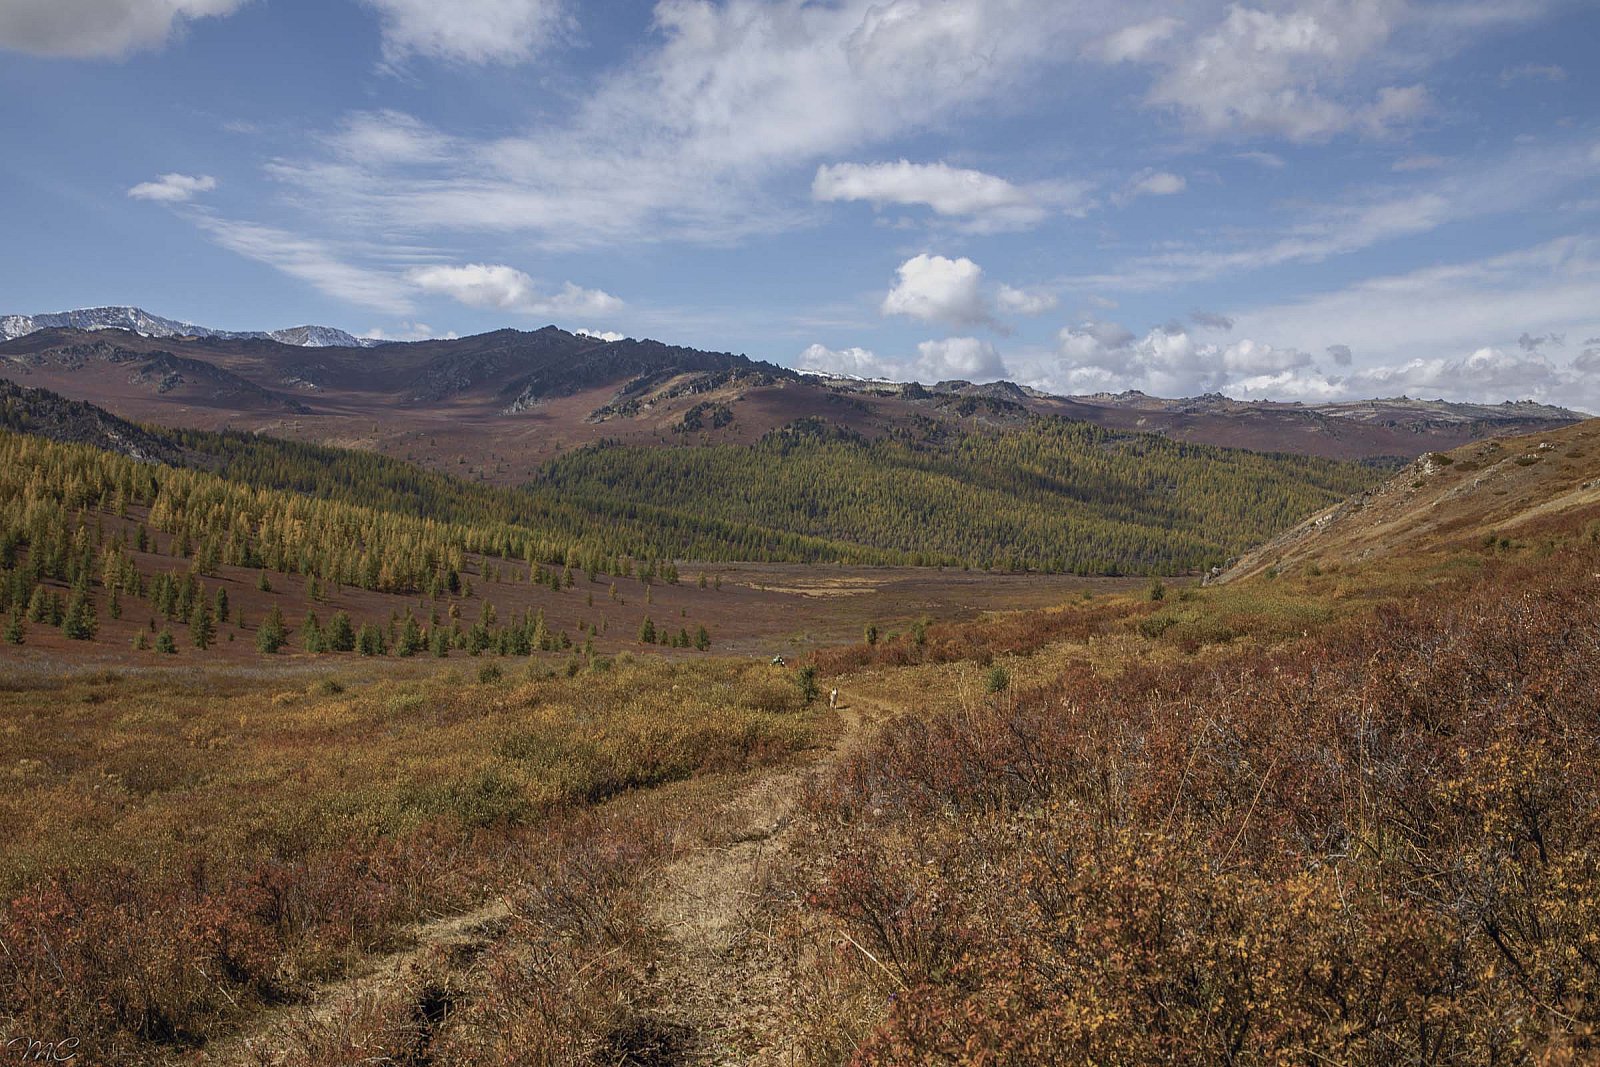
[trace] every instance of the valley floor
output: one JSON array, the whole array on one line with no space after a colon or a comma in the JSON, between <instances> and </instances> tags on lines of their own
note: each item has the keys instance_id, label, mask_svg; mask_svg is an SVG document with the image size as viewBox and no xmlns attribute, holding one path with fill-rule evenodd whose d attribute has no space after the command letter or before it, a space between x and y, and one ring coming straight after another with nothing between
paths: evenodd
<instances>
[{"instance_id":1,"label":"valley floor","mask_svg":"<svg viewBox=\"0 0 1600 1067\"><path fill-rule=\"evenodd\" d=\"M1236 582L1114 584L965 573L737 566L651 594L723 604L734 652L393 658L287 655L179 669L47 665L0 674L0 1033L80 1044L80 1063L313 1066L326 1064L777 1065L1272 1063L1571 1065L1600 1055L1600 526L1586 441L1564 447L1426 463L1254 558Z\"/></svg>"}]
</instances>

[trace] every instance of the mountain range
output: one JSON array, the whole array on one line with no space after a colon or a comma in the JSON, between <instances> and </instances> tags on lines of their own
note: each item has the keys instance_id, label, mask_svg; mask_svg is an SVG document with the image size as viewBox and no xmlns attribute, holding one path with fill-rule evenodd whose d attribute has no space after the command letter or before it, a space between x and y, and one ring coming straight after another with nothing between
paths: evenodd
<instances>
[{"instance_id":1,"label":"mountain range","mask_svg":"<svg viewBox=\"0 0 1600 1067\"><path fill-rule=\"evenodd\" d=\"M0 340L11 340L46 329L125 330L148 337L189 337L219 339L266 339L298 347L370 347L384 342L374 339L356 337L345 331L326 326L306 325L271 331L223 331L154 315L140 308L129 306L110 306L32 315L0 315Z\"/></svg>"},{"instance_id":2,"label":"mountain range","mask_svg":"<svg viewBox=\"0 0 1600 1067\"><path fill-rule=\"evenodd\" d=\"M1180 441L1331 458L1401 462L1492 436L1548 431L1583 419L1578 412L1527 402L1486 405L1397 398L1330 404L1243 402L1218 395L1166 400L1134 392L1061 398L1009 382L896 383L806 373L733 353L704 351L651 340L611 340L549 327L531 331L504 329L467 338L377 343L322 326L260 332L216 331L126 307L0 318L0 377L97 405L127 420L183 428L249 430L297 440L373 450L477 480L518 485L561 454L602 441L645 446L749 444L800 420L812 419L861 437L1014 432L1041 417L1065 417L1121 432L1150 432Z\"/></svg>"}]
</instances>

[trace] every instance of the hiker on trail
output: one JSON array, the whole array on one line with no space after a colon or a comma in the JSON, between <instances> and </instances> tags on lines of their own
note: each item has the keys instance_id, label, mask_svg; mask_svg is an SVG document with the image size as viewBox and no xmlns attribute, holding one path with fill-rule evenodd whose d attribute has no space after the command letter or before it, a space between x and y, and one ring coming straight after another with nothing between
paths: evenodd
<instances>
[{"instance_id":1,"label":"hiker on trail","mask_svg":"<svg viewBox=\"0 0 1600 1067\"><path fill-rule=\"evenodd\" d=\"M838 706L839 690L836 688L830 690L829 701L830 710L836 710Z\"/></svg>"}]
</instances>

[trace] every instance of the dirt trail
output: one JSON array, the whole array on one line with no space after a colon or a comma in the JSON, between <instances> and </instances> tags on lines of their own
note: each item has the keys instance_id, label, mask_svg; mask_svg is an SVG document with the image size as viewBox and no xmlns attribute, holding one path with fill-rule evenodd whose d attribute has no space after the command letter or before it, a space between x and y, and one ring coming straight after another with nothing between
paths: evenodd
<instances>
[{"instance_id":1,"label":"dirt trail","mask_svg":"<svg viewBox=\"0 0 1600 1067\"><path fill-rule=\"evenodd\" d=\"M495 940L510 922L511 912L506 900L496 898L468 912L445 916L412 925L403 935L409 947L367 961L357 972L320 988L312 1001L270 1010L255 1017L244 1032L206 1047L202 1062L220 1065L259 1065L287 1061L285 1032L316 1029L355 1014L352 1007L362 999L403 981L405 975L442 950L460 965L467 962Z\"/></svg>"},{"instance_id":2,"label":"dirt trail","mask_svg":"<svg viewBox=\"0 0 1600 1067\"><path fill-rule=\"evenodd\" d=\"M814 760L751 778L721 802L672 861L659 869L641 871L651 924L660 934L660 951L651 970L651 1000L658 1004L664 1025L687 1036L686 1053L672 1061L702 1064L779 1064L791 1062L783 1048L771 1046L788 1006L790 969L771 927L765 888L794 868L792 816L809 781L828 773L868 735L867 726L894 713L894 709L869 697L844 695L837 728ZM294 1035L324 1028L340 1029L361 1014L361 1004L404 982L407 975L444 952L453 970L467 971L480 953L504 935L513 917L505 899L494 899L471 911L416 924L404 934L408 948L367 961L356 973L319 989L309 1002L268 1010L251 1019L244 1031L206 1047L201 1063L257 1067L288 1061L297 1044Z\"/></svg>"},{"instance_id":3,"label":"dirt trail","mask_svg":"<svg viewBox=\"0 0 1600 1067\"><path fill-rule=\"evenodd\" d=\"M825 751L814 762L759 778L723 804L711 822L706 839L659 872L649 894L652 920L663 936L663 948L657 963L658 996L672 1023L686 1027L694 1035L688 1062L703 1064L783 1064L791 1062L785 1048L775 1044L789 1000L790 967L771 926L764 890L793 866L794 812L809 780L828 773L869 734L866 727L894 710L871 699L846 695L840 709L841 727Z\"/></svg>"}]
</instances>

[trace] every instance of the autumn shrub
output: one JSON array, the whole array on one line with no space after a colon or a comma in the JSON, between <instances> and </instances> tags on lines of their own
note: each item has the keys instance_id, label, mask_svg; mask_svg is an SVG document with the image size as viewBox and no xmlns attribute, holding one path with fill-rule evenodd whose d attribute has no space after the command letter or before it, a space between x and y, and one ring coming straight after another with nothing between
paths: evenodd
<instances>
[{"instance_id":1,"label":"autumn shrub","mask_svg":"<svg viewBox=\"0 0 1600 1067\"><path fill-rule=\"evenodd\" d=\"M490 946L476 968L480 980L450 1026L443 1028L432 1051L436 1062L500 1064L630 1062L625 1056L607 1056L607 1039L641 1020L641 993L660 946L646 906L646 874L669 853L683 823L641 800L578 813L516 849L520 880L507 899L509 913L502 936Z\"/></svg>"},{"instance_id":2,"label":"autumn shrub","mask_svg":"<svg viewBox=\"0 0 1600 1067\"><path fill-rule=\"evenodd\" d=\"M1005 613L983 621L922 624L922 641L911 635L891 635L859 644L819 650L809 655L807 662L816 666L820 673L833 675L869 667L892 667L969 661L988 666L997 655L1026 655L1060 642L1079 641L1112 633L1129 618L1139 618L1153 611L1156 605L1118 599L1084 606Z\"/></svg>"},{"instance_id":3,"label":"autumn shrub","mask_svg":"<svg viewBox=\"0 0 1600 1067\"><path fill-rule=\"evenodd\" d=\"M1593 558L1570 552L1490 569L1472 586L1454 585L1269 649L1107 674L1074 670L1041 687L899 718L810 795L827 870L810 898L811 913L837 930L857 988L876 990L889 1006L854 1052L856 1063L1526 1063L1550 1047L1569 1057L1593 1057L1600 1009L1600 604L1591 593ZM1264 633L1316 618L1313 612L1270 603Z\"/></svg>"},{"instance_id":4,"label":"autumn shrub","mask_svg":"<svg viewBox=\"0 0 1600 1067\"><path fill-rule=\"evenodd\" d=\"M807 744L811 724L793 705L773 714L745 707L746 665L703 660L690 665L620 660L610 672L517 685L474 686L447 670L433 678L320 681L281 691L252 676L154 673L122 677L41 678L8 692L4 720L16 758L0 766L0 823L15 833L0 863L0 1017L19 1032L78 1034L86 1062L160 1061L162 1052L205 1043L258 1005L298 997L372 953L392 949L420 916L463 911L529 868L526 843L601 800L704 773L733 771L779 760Z\"/></svg>"}]
</instances>

